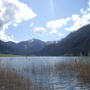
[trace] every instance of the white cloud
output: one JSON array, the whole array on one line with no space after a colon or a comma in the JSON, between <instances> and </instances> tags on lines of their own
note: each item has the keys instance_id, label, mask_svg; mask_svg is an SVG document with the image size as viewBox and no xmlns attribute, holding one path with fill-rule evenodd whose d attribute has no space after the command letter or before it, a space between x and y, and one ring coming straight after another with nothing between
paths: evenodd
<instances>
[{"instance_id":1,"label":"white cloud","mask_svg":"<svg viewBox=\"0 0 90 90\"><path fill-rule=\"evenodd\" d=\"M79 19L80 15L78 14L74 15L73 14L71 18L73 18L71 20L75 21Z\"/></svg>"},{"instance_id":2,"label":"white cloud","mask_svg":"<svg viewBox=\"0 0 90 90\"><path fill-rule=\"evenodd\" d=\"M65 19L61 19L53 21L51 21L47 22L46 27L51 30L50 31L49 33L51 34L55 34L59 36L63 36L63 34L58 32L58 28L59 29L66 25L71 19L72 18L67 18Z\"/></svg>"},{"instance_id":3,"label":"white cloud","mask_svg":"<svg viewBox=\"0 0 90 90\"><path fill-rule=\"evenodd\" d=\"M62 33L58 33L59 36L64 36L64 34Z\"/></svg>"},{"instance_id":4,"label":"white cloud","mask_svg":"<svg viewBox=\"0 0 90 90\"><path fill-rule=\"evenodd\" d=\"M4 31L0 31L0 40L7 41L7 40L16 42L18 41L13 40L13 36L12 35L10 36L6 35Z\"/></svg>"},{"instance_id":5,"label":"white cloud","mask_svg":"<svg viewBox=\"0 0 90 90\"><path fill-rule=\"evenodd\" d=\"M70 18L65 18L67 19L63 19L52 21L47 22L46 26L48 27L46 28L49 28L53 30L54 28L56 30L60 28L68 23L69 20L70 22Z\"/></svg>"},{"instance_id":6,"label":"white cloud","mask_svg":"<svg viewBox=\"0 0 90 90\"><path fill-rule=\"evenodd\" d=\"M0 0L0 39L7 41L11 40L11 38L5 34L6 27L7 29L8 27L8 26L12 24L12 25L17 26L18 24L19 23L25 20L29 20L35 18L36 17L36 13L33 12L31 8L29 8L26 4L21 2L18 0ZM2 32L4 33L1 33Z\"/></svg>"},{"instance_id":7,"label":"white cloud","mask_svg":"<svg viewBox=\"0 0 90 90\"><path fill-rule=\"evenodd\" d=\"M55 29L51 30L50 34L57 34L59 32Z\"/></svg>"},{"instance_id":8,"label":"white cloud","mask_svg":"<svg viewBox=\"0 0 90 90\"><path fill-rule=\"evenodd\" d=\"M90 0L88 1L88 5L90 6Z\"/></svg>"},{"instance_id":9,"label":"white cloud","mask_svg":"<svg viewBox=\"0 0 90 90\"><path fill-rule=\"evenodd\" d=\"M82 14L88 13L86 12L88 11L84 11L82 7L80 10L81 15Z\"/></svg>"},{"instance_id":10,"label":"white cloud","mask_svg":"<svg viewBox=\"0 0 90 90\"><path fill-rule=\"evenodd\" d=\"M78 18L73 24L71 27L64 29L70 31L75 31L82 27L83 26L89 24L89 23L88 19L82 18Z\"/></svg>"},{"instance_id":11,"label":"white cloud","mask_svg":"<svg viewBox=\"0 0 90 90\"><path fill-rule=\"evenodd\" d=\"M35 25L34 23L31 23L30 26L31 27Z\"/></svg>"},{"instance_id":12,"label":"white cloud","mask_svg":"<svg viewBox=\"0 0 90 90\"><path fill-rule=\"evenodd\" d=\"M59 33L58 31L54 29L54 30L51 31L50 34L55 34L59 36L64 36L64 34L63 33Z\"/></svg>"},{"instance_id":13,"label":"white cloud","mask_svg":"<svg viewBox=\"0 0 90 90\"><path fill-rule=\"evenodd\" d=\"M38 33L47 32L47 30L45 28L41 27L37 27L33 30Z\"/></svg>"},{"instance_id":14,"label":"white cloud","mask_svg":"<svg viewBox=\"0 0 90 90\"><path fill-rule=\"evenodd\" d=\"M75 15L72 15L72 17L71 21L73 21L73 23L69 28L65 28L65 30L72 31L78 30L80 28L85 25L89 24L90 22L90 0L88 2L89 7L85 10L81 9L80 8L81 17L79 14Z\"/></svg>"}]
</instances>

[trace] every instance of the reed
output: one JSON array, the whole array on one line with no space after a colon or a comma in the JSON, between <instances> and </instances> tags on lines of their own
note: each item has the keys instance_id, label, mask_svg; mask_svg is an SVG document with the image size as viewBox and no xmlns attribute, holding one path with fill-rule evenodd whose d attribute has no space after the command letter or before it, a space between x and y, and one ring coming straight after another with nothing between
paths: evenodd
<instances>
[{"instance_id":1,"label":"reed","mask_svg":"<svg viewBox=\"0 0 90 90\"><path fill-rule=\"evenodd\" d=\"M86 79L86 80L90 80L90 63L85 62L81 60L75 60L71 63L64 63L66 62L56 64L55 67L55 71L56 69L57 73L64 75L70 75L75 74L77 78ZM60 72L62 73L59 73Z\"/></svg>"},{"instance_id":2,"label":"reed","mask_svg":"<svg viewBox=\"0 0 90 90\"><path fill-rule=\"evenodd\" d=\"M6 70L4 69L0 69L0 90L33 90L31 88L32 83L30 82L32 81L21 76L15 72ZM28 87L28 89L26 88ZM27 85L28 85L28 86L27 86Z\"/></svg>"}]
</instances>

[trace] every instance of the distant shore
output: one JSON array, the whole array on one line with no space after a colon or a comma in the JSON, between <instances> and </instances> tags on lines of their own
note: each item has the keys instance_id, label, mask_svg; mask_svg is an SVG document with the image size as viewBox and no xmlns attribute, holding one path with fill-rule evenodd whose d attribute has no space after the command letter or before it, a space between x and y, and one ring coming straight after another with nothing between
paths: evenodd
<instances>
[{"instance_id":1,"label":"distant shore","mask_svg":"<svg viewBox=\"0 0 90 90\"><path fill-rule=\"evenodd\" d=\"M0 54L0 57L80 57L78 56L69 55L59 56L41 56L29 55L21 55L9 54ZM88 56L81 56L84 57L89 57L90 55Z\"/></svg>"},{"instance_id":2,"label":"distant shore","mask_svg":"<svg viewBox=\"0 0 90 90\"><path fill-rule=\"evenodd\" d=\"M22 56L20 55L9 54L0 54L0 57L9 57L18 56Z\"/></svg>"}]
</instances>

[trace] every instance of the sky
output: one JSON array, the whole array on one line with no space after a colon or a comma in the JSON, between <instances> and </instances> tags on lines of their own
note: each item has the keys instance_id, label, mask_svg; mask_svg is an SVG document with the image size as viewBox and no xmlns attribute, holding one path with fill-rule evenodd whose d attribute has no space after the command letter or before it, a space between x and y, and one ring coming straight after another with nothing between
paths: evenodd
<instances>
[{"instance_id":1,"label":"sky","mask_svg":"<svg viewBox=\"0 0 90 90\"><path fill-rule=\"evenodd\" d=\"M83 26L89 24L90 22L90 0L0 0L0 40L7 41L11 41L18 42L33 39L39 39L45 41L49 41L60 40L63 38L64 38L70 33L77 30Z\"/></svg>"}]
</instances>

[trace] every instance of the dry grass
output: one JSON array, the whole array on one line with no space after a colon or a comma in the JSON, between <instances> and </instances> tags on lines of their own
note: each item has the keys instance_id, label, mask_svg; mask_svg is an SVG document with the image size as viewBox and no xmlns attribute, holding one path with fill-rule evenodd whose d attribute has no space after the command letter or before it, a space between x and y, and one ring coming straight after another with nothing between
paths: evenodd
<instances>
[{"instance_id":1,"label":"dry grass","mask_svg":"<svg viewBox=\"0 0 90 90\"><path fill-rule=\"evenodd\" d=\"M80 62L81 61L77 62L78 63L74 64L74 69L77 73L78 71L78 76L77 77L85 79L90 80L90 63Z\"/></svg>"},{"instance_id":2,"label":"dry grass","mask_svg":"<svg viewBox=\"0 0 90 90\"><path fill-rule=\"evenodd\" d=\"M26 79L21 76L15 72L9 71L3 70L5 69L0 69L0 90L31 90L31 80ZM27 87L27 85L28 85L28 86Z\"/></svg>"},{"instance_id":3,"label":"dry grass","mask_svg":"<svg viewBox=\"0 0 90 90\"><path fill-rule=\"evenodd\" d=\"M71 76L73 72L78 76L76 77L83 79L90 80L90 63L85 62L81 61L77 61L75 60L74 62L70 63L59 63L55 65L55 69L58 71L56 72L61 71L63 72L61 74L65 75L69 74L70 75L71 73Z\"/></svg>"}]
</instances>

